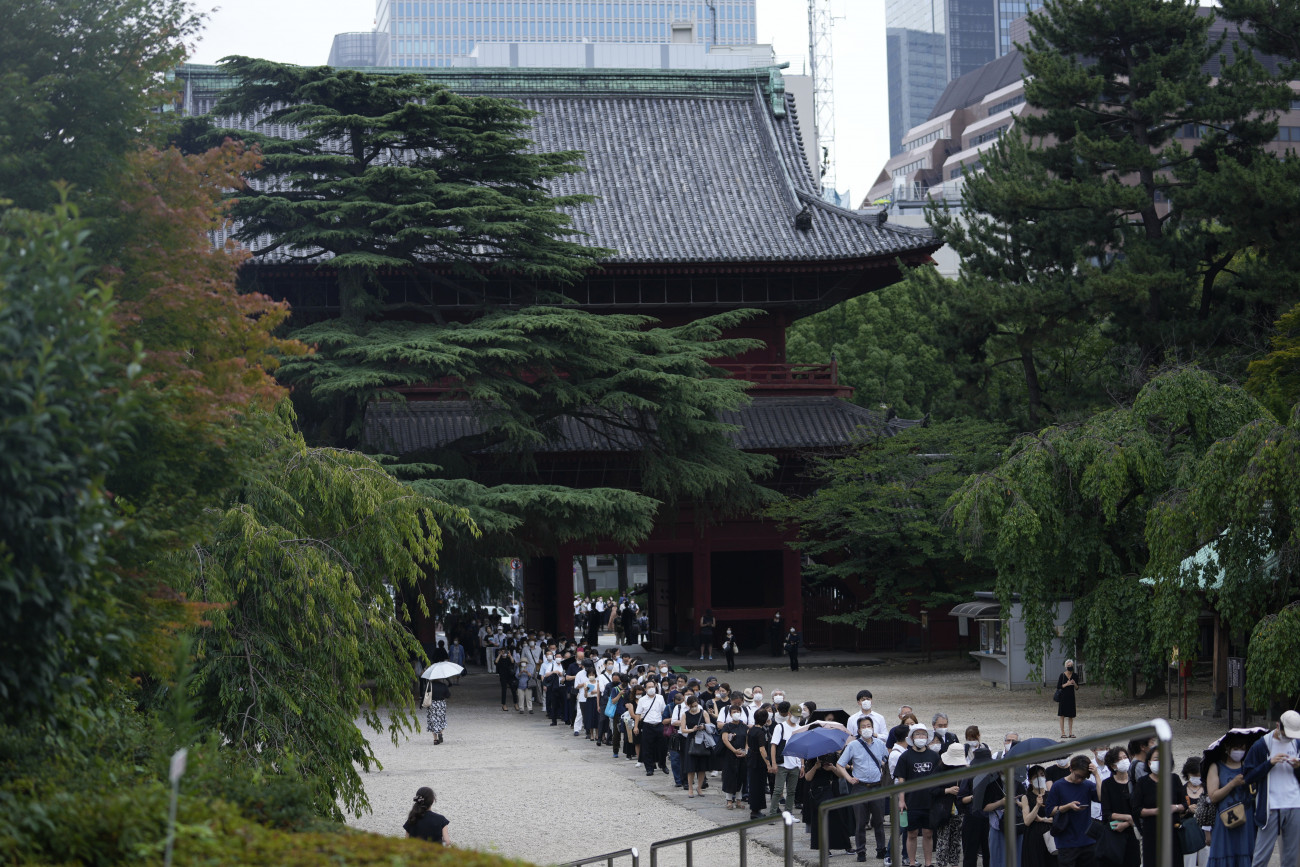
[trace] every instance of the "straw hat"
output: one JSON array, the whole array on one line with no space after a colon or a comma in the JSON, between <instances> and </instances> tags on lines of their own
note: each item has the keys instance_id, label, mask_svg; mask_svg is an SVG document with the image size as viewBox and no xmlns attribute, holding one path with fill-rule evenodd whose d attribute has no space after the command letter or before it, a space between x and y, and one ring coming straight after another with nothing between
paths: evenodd
<instances>
[{"instance_id":1,"label":"straw hat","mask_svg":"<svg viewBox=\"0 0 1300 867\"><path fill-rule=\"evenodd\" d=\"M959 767L968 765L968 761L965 753L965 746L959 743L951 743L941 755L942 762L945 766L954 767Z\"/></svg>"}]
</instances>

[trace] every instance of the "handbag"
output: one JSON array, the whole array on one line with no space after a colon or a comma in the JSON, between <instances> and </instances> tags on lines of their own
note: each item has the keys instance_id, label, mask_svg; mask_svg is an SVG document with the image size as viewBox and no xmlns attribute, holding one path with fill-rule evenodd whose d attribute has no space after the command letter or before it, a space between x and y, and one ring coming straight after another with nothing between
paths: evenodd
<instances>
[{"instance_id":1,"label":"handbag","mask_svg":"<svg viewBox=\"0 0 1300 867\"><path fill-rule=\"evenodd\" d=\"M1204 827L1212 826L1214 819L1214 806L1210 801L1207 795L1203 795L1197 800L1193 818L1197 826Z\"/></svg>"},{"instance_id":2,"label":"handbag","mask_svg":"<svg viewBox=\"0 0 1300 867\"><path fill-rule=\"evenodd\" d=\"M696 733L690 740L687 751L689 755L696 756L706 756L710 754L710 749L705 738L705 732L701 731Z\"/></svg>"},{"instance_id":3,"label":"handbag","mask_svg":"<svg viewBox=\"0 0 1300 867\"><path fill-rule=\"evenodd\" d=\"M1245 823L1246 819L1246 813L1244 803L1239 802L1223 810L1219 814L1219 819L1225 829L1234 829Z\"/></svg>"},{"instance_id":4,"label":"handbag","mask_svg":"<svg viewBox=\"0 0 1300 867\"><path fill-rule=\"evenodd\" d=\"M1056 703L1060 704L1062 697L1062 688L1057 688L1054 692L1052 701Z\"/></svg>"},{"instance_id":5,"label":"handbag","mask_svg":"<svg viewBox=\"0 0 1300 867\"><path fill-rule=\"evenodd\" d=\"M1127 847L1128 839L1126 832L1115 831L1103 826L1103 832L1096 845L1095 852L1095 860L1119 864L1123 864Z\"/></svg>"},{"instance_id":6,"label":"handbag","mask_svg":"<svg viewBox=\"0 0 1300 867\"><path fill-rule=\"evenodd\" d=\"M1205 841L1205 834L1194 821L1185 821L1178 826L1177 831L1181 850L1184 855L1191 854L1199 851L1207 845Z\"/></svg>"},{"instance_id":7,"label":"handbag","mask_svg":"<svg viewBox=\"0 0 1300 867\"><path fill-rule=\"evenodd\" d=\"M615 717L617 710L617 693L611 696L604 710L604 715L612 720Z\"/></svg>"},{"instance_id":8,"label":"handbag","mask_svg":"<svg viewBox=\"0 0 1300 867\"><path fill-rule=\"evenodd\" d=\"M431 707L433 701L432 698L432 683L427 685L421 704L421 707L426 709Z\"/></svg>"}]
</instances>

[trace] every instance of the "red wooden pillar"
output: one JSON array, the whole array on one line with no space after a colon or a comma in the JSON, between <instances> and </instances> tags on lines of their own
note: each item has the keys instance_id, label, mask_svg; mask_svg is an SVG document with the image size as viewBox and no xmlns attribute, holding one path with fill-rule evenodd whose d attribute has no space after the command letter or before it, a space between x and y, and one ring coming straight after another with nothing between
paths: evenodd
<instances>
[{"instance_id":1,"label":"red wooden pillar","mask_svg":"<svg viewBox=\"0 0 1300 867\"><path fill-rule=\"evenodd\" d=\"M573 602L574 591L573 560L576 552L572 546L560 546L556 554L555 588L556 598L556 634L558 638L573 638L575 625Z\"/></svg>"},{"instance_id":2,"label":"red wooden pillar","mask_svg":"<svg viewBox=\"0 0 1300 867\"><path fill-rule=\"evenodd\" d=\"M712 535L706 528L697 539L693 547L691 609L688 613L689 623L685 644L693 645L692 650L698 651L698 643L699 621L705 609L711 608L711 585Z\"/></svg>"},{"instance_id":3,"label":"red wooden pillar","mask_svg":"<svg viewBox=\"0 0 1300 867\"><path fill-rule=\"evenodd\" d=\"M801 554L787 546L782 546L783 607L783 619L795 626L802 632L806 632L808 625L804 623L803 612L801 566Z\"/></svg>"}]
</instances>

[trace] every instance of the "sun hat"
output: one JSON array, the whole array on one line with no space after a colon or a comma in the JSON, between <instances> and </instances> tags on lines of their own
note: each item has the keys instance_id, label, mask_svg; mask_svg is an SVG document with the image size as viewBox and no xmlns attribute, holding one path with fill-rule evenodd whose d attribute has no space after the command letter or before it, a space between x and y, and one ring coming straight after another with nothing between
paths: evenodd
<instances>
[{"instance_id":1,"label":"sun hat","mask_svg":"<svg viewBox=\"0 0 1300 867\"><path fill-rule=\"evenodd\" d=\"M743 697L745 701L753 701L754 696L752 688L747 688L743 690Z\"/></svg>"},{"instance_id":2,"label":"sun hat","mask_svg":"<svg viewBox=\"0 0 1300 867\"><path fill-rule=\"evenodd\" d=\"M965 746L959 743L951 743L942 754L941 759L943 764L950 767L957 767L969 765L965 752Z\"/></svg>"}]
</instances>

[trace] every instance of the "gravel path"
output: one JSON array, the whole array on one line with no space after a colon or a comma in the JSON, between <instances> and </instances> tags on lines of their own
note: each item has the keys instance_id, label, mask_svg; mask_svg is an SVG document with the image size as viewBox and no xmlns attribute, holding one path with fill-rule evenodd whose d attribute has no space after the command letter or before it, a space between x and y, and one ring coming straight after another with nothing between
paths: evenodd
<instances>
[{"instance_id":1,"label":"gravel path","mask_svg":"<svg viewBox=\"0 0 1300 867\"><path fill-rule=\"evenodd\" d=\"M690 799L663 774L646 777L640 765L612 757L609 747L597 747L562 726L550 727L539 707L533 716L500 712L497 678L473 666L449 700L446 743L437 747L424 731L395 747L389 739L372 738L384 769L364 776L374 813L350 820L352 826L383 834L402 834L401 825L417 787L429 784L438 795L437 810L448 817L450 838L458 846L493 852L539 864L554 864L630 846L638 847L645 865L653 841L731 823L746 817L741 811L725 811L716 779L703 799ZM967 724L979 725L985 742L999 746L1004 731L1016 729L1022 738L1059 736L1050 690L1008 692L979 685L977 672L963 660L952 658L931 662L892 662L877 666L803 668L795 674L786 670L694 671L696 675L716 674L738 690L760 683L768 696L779 686L793 704L811 698L822 708L852 708L858 688L872 689L875 709L893 723L899 704L910 704L926 723L938 710L950 715L950 728L960 736ZM1099 686L1081 688L1075 735L1094 734L1166 714L1166 701L1129 702L1105 695ZM1198 753L1227 727L1216 719L1173 721L1177 770L1186 756ZM695 844L696 862L715 865L739 863L734 836ZM750 843L749 864L761 867L781 864L781 859L762 844L779 847L780 833L775 824L754 835L759 843ZM812 857L803 825L795 824L796 851L801 861ZM660 860L665 866L685 863L682 847L676 847ZM832 863L853 861L841 853Z\"/></svg>"}]
</instances>

